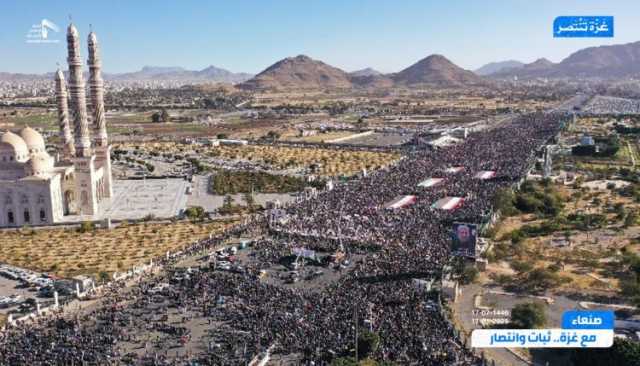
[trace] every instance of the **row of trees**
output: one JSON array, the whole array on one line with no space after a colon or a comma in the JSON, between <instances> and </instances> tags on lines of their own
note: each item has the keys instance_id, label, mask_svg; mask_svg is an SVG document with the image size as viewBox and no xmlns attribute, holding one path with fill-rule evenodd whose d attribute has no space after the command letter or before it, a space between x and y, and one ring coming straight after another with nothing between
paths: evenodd
<instances>
[{"instance_id":1,"label":"row of trees","mask_svg":"<svg viewBox=\"0 0 640 366\"><path fill-rule=\"evenodd\" d=\"M214 174L210 182L210 188L213 193L221 195L252 192L276 193L293 192L297 192L303 190L307 183L304 178L290 176L270 174L263 172L237 171L221 170Z\"/></svg>"},{"instance_id":2,"label":"row of trees","mask_svg":"<svg viewBox=\"0 0 640 366\"><path fill-rule=\"evenodd\" d=\"M577 145L572 148L572 154L578 156L605 157L612 157L616 155L620 148L620 144L619 140L617 136L611 136L603 138L595 138L595 145Z\"/></svg>"},{"instance_id":3,"label":"row of trees","mask_svg":"<svg viewBox=\"0 0 640 366\"><path fill-rule=\"evenodd\" d=\"M500 210L503 215L507 216L511 216L523 213L534 213L540 216L549 216L554 217L560 214L564 206L564 200L553 187L547 179L540 184L529 181L524 182L519 190L516 194L512 189L506 188L499 190L494 197L494 207Z\"/></svg>"}]
</instances>

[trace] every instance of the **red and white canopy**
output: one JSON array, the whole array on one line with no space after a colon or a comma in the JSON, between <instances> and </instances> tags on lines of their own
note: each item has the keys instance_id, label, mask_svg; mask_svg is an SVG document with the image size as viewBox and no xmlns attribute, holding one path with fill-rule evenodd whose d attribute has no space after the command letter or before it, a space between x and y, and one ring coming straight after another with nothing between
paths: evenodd
<instances>
[{"instance_id":1,"label":"red and white canopy","mask_svg":"<svg viewBox=\"0 0 640 366\"><path fill-rule=\"evenodd\" d=\"M416 202L417 197L413 195L406 195L402 196L397 197L383 206L387 209L397 209L405 207L410 205Z\"/></svg>"},{"instance_id":2,"label":"red and white canopy","mask_svg":"<svg viewBox=\"0 0 640 366\"><path fill-rule=\"evenodd\" d=\"M479 171L475 176L475 178L484 180L493 178L496 176L496 172L494 171Z\"/></svg>"},{"instance_id":3,"label":"red and white canopy","mask_svg":"<svg viewBox=\"0 0 640 366\"><path fill-rule=\"evenodd\" d=\"M442 178L429 178L419 183L418 186L427 188L430 187L434 186L441 183L444 179Z\"/></svg>"},{"instance_id":4,"label":"red and white canopy","mask_svg":"<svg viewBox=\"0 0 640 366\"><path fill-rule=\"evenodd\" d=\"M431 207L433 208L445 210L452 210L457 208L463 203L464 199L465 198L459 197L445 197L435 202Z\"/></svg>"}]
</instances>

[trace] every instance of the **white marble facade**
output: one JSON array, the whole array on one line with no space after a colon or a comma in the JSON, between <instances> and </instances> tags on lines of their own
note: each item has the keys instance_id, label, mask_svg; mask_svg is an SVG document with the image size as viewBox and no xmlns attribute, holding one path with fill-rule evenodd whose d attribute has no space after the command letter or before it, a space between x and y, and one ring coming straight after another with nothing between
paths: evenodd
<instances>
[{"instance_id":1,"label":"white marble facade","mask_svg":"<svg viewBox=\"0 0 640 366\"><path fill-rule=\"evenodd\" d=\"M92 32L88 39L90 80L90 106L86 102L86 89L82 73L78 30L71 24L67 31L69 73L70 81L67 88L62 70L56 72L56 94L61 143L57 151L58 160L47 152L44 139L39 132L29 127L24 128L16 133L8 131L0 133L0 227L13 227L49 225L64 221L64 215L99 215L100 202L113 196L110 155L111 147L108 143L107 136L99 49L96 35Z\"/></svg>"}]
</instances>

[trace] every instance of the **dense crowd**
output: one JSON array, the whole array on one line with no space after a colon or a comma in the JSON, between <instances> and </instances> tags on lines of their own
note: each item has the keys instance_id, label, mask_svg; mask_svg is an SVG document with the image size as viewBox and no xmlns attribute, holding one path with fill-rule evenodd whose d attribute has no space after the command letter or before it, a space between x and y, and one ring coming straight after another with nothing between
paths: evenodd
<instances>
[{"instance_id":1,"label":"dense crowd","mask_svg":"<svg viewBox=\"0 0 640 366\"><path fill-rule=\"evenodd\" d=\"M623 115L640 114L640 101L635 99L630 99L607 96L600 96L598 95L593 98L581 108L580 112L590 114L601 115L616 115L621 114Z\"/></svg>"},{"instance_id":2,"label":"dense crowd","mask_svg":"<svg viewBox=\"0 0 640 366\"><path fill-rule=\"evenodd\" d=\"M416 365L480 365L480 360L458 343L449 324L432 304L437 304L437 295L415 285L413 278L431 276L442 268L449 254L449 233L452 221L483 222L491 212L491 200L497 189L516 183L522 178L533 162L535 151L559 131L558 115L540 113L521 117L502 126L472 135L461 144L437 150L417 150L395 165L361 179L343 184L314 198L286 208L288 219L276 227L277 236L263 235L252 247L254 259L266 265L250 266L242 273L196 270L178 273L171 265L177 258L164 259L163 264L168 268L159 275L146 278L135 286L114 289L97 308L72 317L60 317L10 329L0 335L0 364L15 365L130 364L159 365L171 364L242 365L269 348L274 355L295 355L297 364L327 365L334 358L352 354L357 330L369 330L380 335L380 345L371 356L376 359ZM288 253L279 246L282 242L328 252L344 248L349 252L358 252L365 256L337 281L318 291L268 284L258 278L261 269ZM204 253L227 237L251 234L252 230L265 234L265 221L243 223L221 236L201 241L180 255ZM404 194L417 195L417 202L398 211L382 209L384 203ZM445 196L465 197L463 205L452 211L442 211L432 208L433 202ZM443 177L443 184L429 188L417 187L418 183L430 177ZM489 180L475 179L475 174L482 170L496 171L496 177ZM446 168L464 166L460 173L446 173Z\"/></svg>"},{"instance_id":3,"label":"dense crowd","mask_svg":"<svg viewBox=\"0 0 640 366\"><path fill-rule=\"evenodd\" d=\"M490 217L493 198L498 189L515 184L520 181L534 162L536 150L558 132L560 115L539 113L519 117L500 127L470 135L463 143L434 151L426 149L413 152L408 158L400 160L398 164L359 180L339 185L335 189L321 193L316 199L288 207L286 220L274 226L278 231L305 237L340 238L382 247L385 253L382 257L395 257L389 261L371 260L366 272L419 272L423 269L441 265L447 257L449 250L451 224L455 221L477 223L485 222ZM450 211L440 210L432 207L435 202L443 197L460 197L464 199L462 206ZM385 204L402 195L416 195L417 201L408 207L392 210L384 209ZM440 184L430 187L421 187L417 184L429 178L443 178ZM485 180L476 178L476 174L482 171L495 171L495 177ZM447 171L454 167L463 167L462 171L455 173Z\"/></svg>"}]
</instances>

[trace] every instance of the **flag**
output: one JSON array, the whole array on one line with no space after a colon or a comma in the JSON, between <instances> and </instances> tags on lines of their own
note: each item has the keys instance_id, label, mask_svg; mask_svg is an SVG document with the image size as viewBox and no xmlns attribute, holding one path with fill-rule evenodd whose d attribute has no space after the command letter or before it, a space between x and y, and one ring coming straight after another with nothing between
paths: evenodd
<instances>
[{"instance_id":1,"label":"flag","mask_svg":"<svg viewBox=\"0 0 640 366\"><path fill-rule=\"evenodd\" d=\"M452 210L458 207L463 203L464 199L465 198L459 197L445 197L433 203L432 208L433 208L445 210Z\"/></svg>"},{"instance_id":2,"label":"flag","mask_svg":"<svg viewBox=\"0 0 640 366\"><path fill-rule=\"evenodd\" d=\"M418 186L427 188L430 187L434 186L441 183L444 180L441 178L429 178L419 183Z\"/></svg>"}]
</instances>

